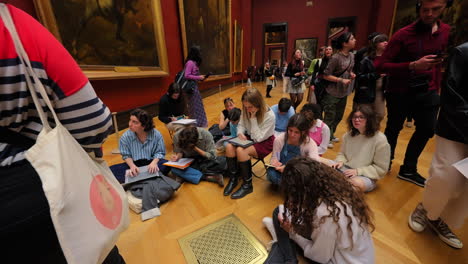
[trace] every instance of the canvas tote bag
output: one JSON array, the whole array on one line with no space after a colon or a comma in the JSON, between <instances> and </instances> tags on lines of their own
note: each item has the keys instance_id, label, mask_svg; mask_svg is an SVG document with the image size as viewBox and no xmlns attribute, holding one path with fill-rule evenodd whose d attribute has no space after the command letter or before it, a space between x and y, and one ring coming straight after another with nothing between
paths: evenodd
<instances>
[{"instance_id":1,"label":"canvas tote bag","mask_svg":"<svg viewBox=\"0 0 468 264\"><path fill-rule=\"evenodd\" d=\"M124 190L115 178L105 162L92 159L59 121L44 88L33 70L27 55L21 43L6 5L0 3L0 14L14 41L17 52L25 68L26 80L35 105L43 125L43 129L40 133L34 146L29 149L25 155L37 172L41 179L43 188L49 204L51 217L62 249L68 263L73 264L94 264L102 262L116 243L119 235L129 224L127 199ZM42 108L35 91L40 93L52 115L56 124L56 128L51 128L47 121L47 117ZM34 80L34 85L31 81L31 76Z\"/></svg>"}]
</instances>

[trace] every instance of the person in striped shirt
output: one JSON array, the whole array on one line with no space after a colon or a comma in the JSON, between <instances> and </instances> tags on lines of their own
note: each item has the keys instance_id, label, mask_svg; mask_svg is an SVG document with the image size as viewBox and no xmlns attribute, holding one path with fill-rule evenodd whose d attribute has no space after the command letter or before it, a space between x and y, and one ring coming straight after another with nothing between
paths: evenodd
<instances>
[{"instance_id":1,"label":"person in striped shirt","mask_svg":"<svg viewBox=\"0 0 468 264\"><path fill-rule=\"evenodd\" d=\"M124 133L120 139L119 150L125 163L123 163L111 166L111 170L120 182L124 182L126 170L130 169L130 177L137 176L140 171L139 167L148 166L148 172L153 173L160 171L165 175L169 174L170 168L162 164L168 161L164 159L166 153L164 140L161 134L154 126L152 118L146 110L136 109L131 112L129 123L129 129Z\"/></svg>"},{"instance_id":2,"label":"person in striped shirt","mask_svg":"<svg viewBox=\"0 0 468 264\"><path fill-rule=\"evenodd\" d=\"M49 208L38 174L24 156L28 148L34 144L42 126L25 79L25 66L21 63L9 32L0 18L0 221L0 241L9 241L2 248L2 262L9 263L67 263L58 241L50 215ZM97 96L89 81L72 57L54 36L32 17L11 5L7 5L20 38L34 70L44 85L47 93L60 120L78 142L91 156L102 157L101 147L111 128L111 115L109 109ZM103 263L125 263L115 247ZM50 126L54 126L51 112L44 108L49 117ZM45 102L38 94L40 103L45 107Z\"/></svg>"}]
</instances>

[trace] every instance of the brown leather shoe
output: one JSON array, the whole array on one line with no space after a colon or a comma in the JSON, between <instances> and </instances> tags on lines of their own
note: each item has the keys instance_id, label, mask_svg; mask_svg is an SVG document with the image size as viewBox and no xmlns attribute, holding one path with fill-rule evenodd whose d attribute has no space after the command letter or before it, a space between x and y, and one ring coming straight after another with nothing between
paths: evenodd
<instances>
[{"instance_id":1,"label":"brown leather shoe","mask_svg":"<svg viewBox=\"0 0 468 264\"><path fill-rule=\"evenodd\" d=\"M214 175L206 175L204 176L204 180L211 182L216 183L221 187L224 187L224 182L223 175L221 174L216 174Z\"/></svg>"}]
</instances>

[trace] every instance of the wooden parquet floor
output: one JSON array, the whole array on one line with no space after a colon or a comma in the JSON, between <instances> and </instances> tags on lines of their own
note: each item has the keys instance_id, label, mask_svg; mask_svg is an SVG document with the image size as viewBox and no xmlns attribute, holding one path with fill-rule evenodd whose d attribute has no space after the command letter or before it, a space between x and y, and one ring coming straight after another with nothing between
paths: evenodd
<instances>
[{"instance_id":1,"label":"wooden parquet floor","mask_svg":"<svg viewBox=\"0 0 468 264\"><path fill-rule=\"evenodd\" d=\"M121 235L117 244L121 253L129 264L176 263L186 263L177 239L181 237L233 213L266 245L271 239L269 233L263 226L261 220L264 216L270 216L274 208L283 201L280 195L264 178L254 178L254 192L241 200L233 200L222 195L223 189L212 183L202 182L198 185L184 183L171 201L161 207L162 216L143 222L139 216L131 212L131 226ZM386 177L378 182L378 188L366 196L375 218L376 229L373 233L377 263L468 263L468 253L466 249L456 250L447 246L428 229L421 233L415 233L408 227L407 220L410 213L421 199L423 189L415 185L396 178L408 141L414 129L405 127L401 132L392 169ZM240 99L246 85L238 85L232 88L205 98L204 101L210 126L218 122L219 114L223 107L222 100L227 97L233 98L237 106L241 106ZM431 139L419 160L419 171L423 176L427 177L435 145ZM120 155L110 154L117 146L117 137L112 134L104 145L105 158L110 165L122 162ZM165 126L155 117L157 128L164 136L168 156L172 151L171 140ZM272 90L272 98L265 99L270 106L276 104L281 97L288 97L288 94L282 93L282 85ZM468 244L468 226L465 222L465 229L453 230L464 242ZM333 149L329 149L324 157L334 159L341 146L338 142ZM346 130L342 121L336 135L341 137ZM254 83L253 86L259 89L264 95L265 87L263 83ZM345 117L350 112L353 96L349 96ZM263 170L260 164L253 169L261 175Z\"/></svg>"}]
</instances>

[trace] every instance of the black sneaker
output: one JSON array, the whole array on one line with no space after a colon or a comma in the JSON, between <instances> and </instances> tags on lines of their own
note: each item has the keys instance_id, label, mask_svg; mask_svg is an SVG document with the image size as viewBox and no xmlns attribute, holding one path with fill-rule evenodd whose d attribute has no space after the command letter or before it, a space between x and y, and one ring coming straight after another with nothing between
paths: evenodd
<instances>
[{"instance_id":1,"label":"black sneaker","mask_svg":"<svg viewBox=\"0 0 468 264\"><path fill-rule=\"evenodd\" d=\"M404 172L401 168L400 171L397 177L402 180L404 180L415 184L421 187L424 187L426 179L416 172Z\"/></svg>"}]
</instances>

